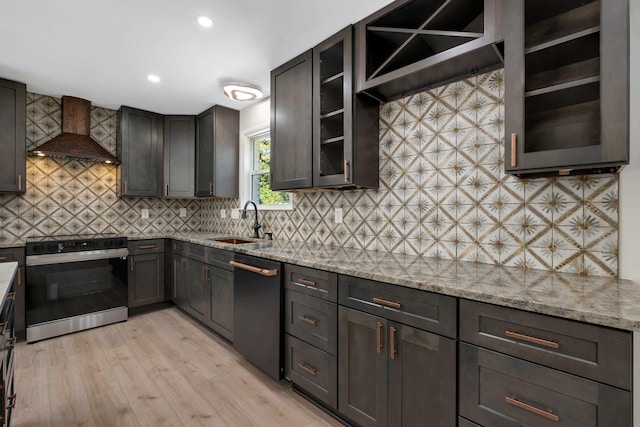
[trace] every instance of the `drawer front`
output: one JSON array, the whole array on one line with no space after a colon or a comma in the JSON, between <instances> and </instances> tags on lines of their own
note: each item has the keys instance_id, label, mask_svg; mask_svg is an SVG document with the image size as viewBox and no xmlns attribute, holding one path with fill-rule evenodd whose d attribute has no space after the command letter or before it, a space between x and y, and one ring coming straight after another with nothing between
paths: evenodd
<instances>
[{"instance_id":1,"label":"drawer front","mask_svg":"<svg viewBox=\"0 0 640 427\"><path fill-rule=\"evenodd\" d=\"M0 262L18 262L19 265L25 265L25 255L24 248L20 247L21 248L4 248L0 249Z\"/></svg>"},{"instance_id":2,"label":"drawer front","mask_svg":"<svg viewBox=\"0 0 640 427\"><path fill-rule=\"evenodd\" d=\"M483 427L466 419L461 417L458 417L458 427Z\"/></svg>"},{"instance_id":3,"label":"drawer front","mask_svg":"<svg viewBox=\"0 0 640 427\"><path fill-rule=\"evenodd\" d=\"M315 269L293 265L285 264L285 288L296 291L333 302L337 302L337 274Z\"/></svg>"},{"instance_id":4,"label":"drawer front","mask_svg":"<svg viewBox=\"0 0 640 427\"><path fill-rule=\"evenodd\" d=\"M172 248L173 254L182 255L180 256L185 256L188 254L188 250L189 244L185 242L181 241L175 241L175 239L172 243Z\"/></svg>"},{"instance_id":5,"label":"drawer front","mask_svg":"<svg viewBox=\"0 0 640 427\"><path fill-rule=\"evenodd\" d=\"M208 247L206 253L206 262L211 265L224 269L231 271L234 269L229 263L234 257L234 252L221 249L213 248Z\"/></svg>"},{"instance_id":6,"label":"drawer front","mask_svg":"<svg viewBox=\"0 0 640 427\"><path fill-rule=\"evenodd\" d=\"M456 329L457 321L457 306L455 298L414 289L349 276L339 275L339 304L359 310L442 335L455 338L457 333Z\"/></svg>"},{"instance_id":7,"label":"drawer front","mask_svg":"<svg viewBox=\"0 0 640 427\"><path fill-rule=\"evenodd\" d=\"M535 427L540 426L559 426L601 427L605 426L630 427L632 422L631 415L631 393L626 391L509 356L467 344L460 343L460 362L459 407L460 415L481 425L494 427L523 425Z\"/></svg>"},{"instance_id":8,"label":"drawer front","mask_svg":"<svg viewBox=\"0 0 640 427\"><path fill-rule=\"evenodd\" d=\"M285 292L285 330L290 334L331 354L336 355L337 349L337 305L333 303L296 292L291 291L287 289Z\"/></svg>"},{"instance_id":9,"label":"drawer front","mask_svg":"<svg viewBox=\"0 0 640 427\"><path fill-rule=\"evenodd\" d=\"M209 248L202 245L188 243L187 248L187 257L207 264L207 260L208 252Z\"/></svg>"},{"instance_id":10,"label":"drawer front","mask_svg":"<svg viewBox=\"0 0 640 427\"><path fill-rule=\"evenodd\" d=\"M297 386L324 403L334 410L337 410L337 361L335 357L289 335L285 333L285 377L294 382Z\"/></svg>"},{"instance_id":11,"label":"drawer front","mask_svg":"<svg viewBox=\"0 0 640 427\"><path fill-rule=\"evenodd\" d=\"M149 253L155 253L164 252L164 239L154 239L150 240L129 241L128 247L130 255L135 255Z\"/></svg>"},{"instance_id":12,"label":"drawer front","mask_svg":"<svg viewBox=\"0 0 640 427\"><path fill-rule=\"evenodd\" d=\"M631 333L569 320L466 300L460 300L460 340L498 351L608 384L629 390L631 386L632 358L632 338Z\"/></svg>"}]
</instances>

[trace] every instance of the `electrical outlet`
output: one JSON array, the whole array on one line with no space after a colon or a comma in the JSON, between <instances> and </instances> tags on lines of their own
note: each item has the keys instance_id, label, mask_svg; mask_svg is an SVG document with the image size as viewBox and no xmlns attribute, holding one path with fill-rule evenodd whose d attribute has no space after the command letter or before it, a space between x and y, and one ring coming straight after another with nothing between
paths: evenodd
<instances>
[{"instance_id":1,"label":"electrical outlet","mask_svg":"<svg viewBox=\"0 0 640 427\"><path fill-rule=\"evenodd\" d=\"M226 217L226 209L221 209L220 212L220 217L221 219L225 219Z\"/></svg>"},{"instance_id":2,"label":"electrical outlet","mask_svg":"<svg viewBox=\"0 0 640 427\"><path fill-rule=\"evenodd\" d=\"M149 209L145 208L142 208L141 211L141 215L142 219L149 219Z\"/></svg>"},{"instance_id":3,"label":"electrical outlet","mask_svg":"<svg viewBox=\"0 0 640 427\"><path fill-rule=\"evenodd\" d=\"M239 219L240 215L239 216L239 211L235 209L232 209L231 212L231 218L234 219Z\"/></svg>"},{"instance_id":4,"label":"electrical outlet","mask_svg":"<svg viewBox=\"0 0 640 427\"><path fill-rule=\"evenodd\" d=\"M180 208L179 211L179 216L182 218L186 218L187 216L187 209L185 208Z\"/></svg>"},{"instance_id":5,"label":"electrical outlet","mask_svg":"<svg viewBox=\"0 0 640 427\"><path fill-rule=\"evenodd\" d=\"M334 215L334 222L337 224L343 223L343 212L342 208L335 208Z\"/></svg>"}]
</instances>

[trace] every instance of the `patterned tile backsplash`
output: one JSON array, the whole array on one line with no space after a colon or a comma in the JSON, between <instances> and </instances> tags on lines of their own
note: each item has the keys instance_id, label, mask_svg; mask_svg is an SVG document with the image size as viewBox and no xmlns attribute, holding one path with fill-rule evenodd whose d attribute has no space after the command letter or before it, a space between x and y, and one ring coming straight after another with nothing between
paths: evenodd
<instances>
[{"instance_id":1,"label":"patterned tile backsplash","mask_svg":"<svg viewBox=\"0 0 640 427\"><path fill-rule=\"evenodd\" d=\"M503 173L504 94L503 71L498 70L437 88L382 105L380 109L380 188L375 190L331 191L296 194L294 211L260 211L264 231L272 231L276 238L395 253L404 253L493 264L603 276L618 276L618 175L607 175L521 180ZM229 210L241 207L239 199L197 200L118 198L116 194L116 166L86 163L75 160L28 157L27 163L27 192L24 196L0 195L0 242L7 242L33 235L111 232L199 231L250 235L252 220L230 219ZM27 149L40 145L60 132L60 99L29 93L27 109ZM115 155L116 111L93 107L92 112L92 136ZM334 208L343 208L343 224L334 224ZM149 220L140 218L141 208L149 208ZM187 208L187 218L179 217L179 208ZM227 212L226 220L220 218L222 208Z\"/></svg>"},{"instance_id":2,"label":"patterned tile backsplash","mask_svg":"<svg viewBox=\"0 0 640 427\"><path fill-rule=\"evenodd\" d=\"M109 232L128 233L167 231L198 231L200 224L199 201L143 198L118 198L116 194L116 166L66 159L27 157L27 193L21 196L0 194L0 243L14 242L35 235L59 235ZM33 149L61 133L61 108L60 99L28 92L27 101L27 150ZM116 155L116 110L92 107L91 136L112 154ZM141 208L149 208L149 219L141 219ZM179 217L180 208L186 208L187 217Z\"/></svg>"},{"instance_id":3,"label":"patterned tile backsplash","mask_svg":"<svg viewBox=\"0 0 640 427\"><path fill-rule=\"evenodd\" d=\"M276 238L396 253L404 253L493 264L603 276L618 276L618 175L592 175L557 178L519 179L503 173L504 95L503 70L497 70L437 88L382 105L380 109L380 186L378 190L338 191L296 194L294 211L261 211L263 231L273 231ZM203 230L244 235L250 233L251 220L220 219L220 210L238 209L239 200L209 200L201 204ZM334 224L334 208L343 208L343 224Z\"/></svg>"}]
</instances>

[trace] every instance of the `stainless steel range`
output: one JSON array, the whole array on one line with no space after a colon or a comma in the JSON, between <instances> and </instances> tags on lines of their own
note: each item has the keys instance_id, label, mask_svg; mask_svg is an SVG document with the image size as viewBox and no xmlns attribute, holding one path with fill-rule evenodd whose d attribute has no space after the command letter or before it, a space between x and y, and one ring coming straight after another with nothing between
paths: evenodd
<instances>
[{"instance_id":1,"label":"stainless steel range","mask_svg":"<svg viewBox=\"0 0 640 427\"><path fill-rule=\"evenodd\" d=\"M128 253L126 237L114 235L84 235L82 236L65 236L28 238L26 245L26 339L29 343L52 337L108 324L128 320L127 299L127 261Z\"/></svg>"}]
</instances>

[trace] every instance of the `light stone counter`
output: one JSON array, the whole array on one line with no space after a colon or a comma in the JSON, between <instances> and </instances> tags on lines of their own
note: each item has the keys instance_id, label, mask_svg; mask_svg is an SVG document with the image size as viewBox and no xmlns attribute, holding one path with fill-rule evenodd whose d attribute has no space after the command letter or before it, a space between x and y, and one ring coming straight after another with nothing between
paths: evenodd
<instances>
[{"instance_id":1,"label":"light stone counter","mask_svg":"<svg viewBox=\"0 0 640 427\"><path fill-rule=\"evenodd\" d=\"M18 266L18 262L4 262L0 264L0 310L2 307L6 299L11 284L14 279Z\"/></svg>"}]
</instances>

